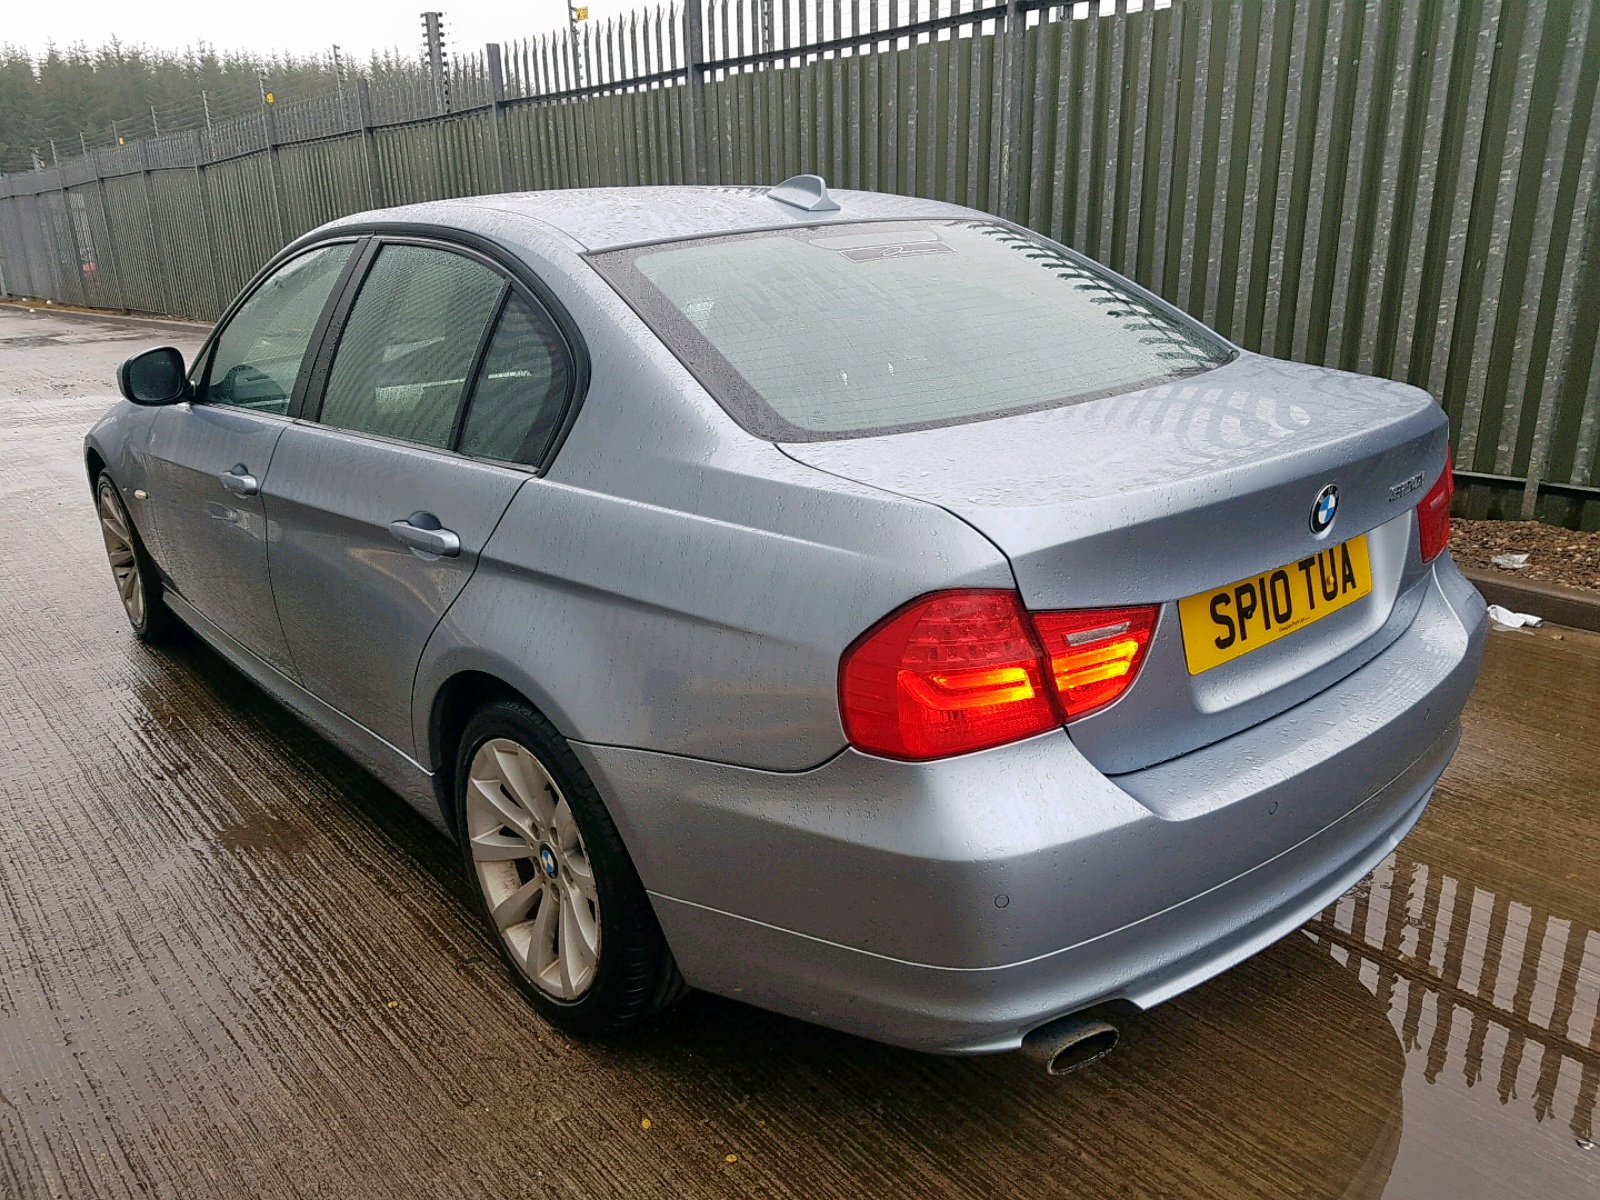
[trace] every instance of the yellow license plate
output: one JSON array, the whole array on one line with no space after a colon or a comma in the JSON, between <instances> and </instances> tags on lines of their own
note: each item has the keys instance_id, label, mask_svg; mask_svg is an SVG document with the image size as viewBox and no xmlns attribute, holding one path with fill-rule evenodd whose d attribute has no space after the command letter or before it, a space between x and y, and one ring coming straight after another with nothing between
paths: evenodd
<instances>
[{"instance_id":1,"label":"yellow license plate","mask_svg":"<svg viewBox=\"0 0 1600 1200\"><path fill-rule=\"evenodd\" d=\"M1179 600L1179 613L1189 673L1198 674L1281 639L1369 594L1372 588L1367 538L1363 535L1281 568Z\"/></svg>"}]
</instances>

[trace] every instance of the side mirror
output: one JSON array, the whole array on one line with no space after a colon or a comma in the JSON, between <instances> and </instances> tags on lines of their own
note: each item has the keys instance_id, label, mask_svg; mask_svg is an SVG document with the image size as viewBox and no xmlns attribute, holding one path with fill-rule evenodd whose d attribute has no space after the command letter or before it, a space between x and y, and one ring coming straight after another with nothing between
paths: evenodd
<instances>
[{"instance_id":1,"label":"side mirror","mask_svg":"<svg viewBox=\"0 0 1600 1200\"><path fill-rule=\"evenodd\" d=\"M118 384L122 395L135 404L153 406L172 404L188 397L189 389L182 353L173 347L161 347L143 352L126 360L118 370Z\"/></svg>"}]
</instances>

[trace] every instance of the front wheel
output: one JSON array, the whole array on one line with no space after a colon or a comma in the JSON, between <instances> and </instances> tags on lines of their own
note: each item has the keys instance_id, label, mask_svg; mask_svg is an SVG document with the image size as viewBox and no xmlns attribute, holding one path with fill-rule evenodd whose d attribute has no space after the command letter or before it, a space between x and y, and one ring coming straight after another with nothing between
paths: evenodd
<instances>
[{"instance_id":1,"label":"front wheel","mask_svg":"<svg viewBox=\"0 0 1600 1200\"><path fill-rule=\"evenodd\" d=\"M468 722L457 758L455 779L465 859L482 914L513 977L538 1010L553 1023L580 1033L618 1033L675 1000L685 989L640 882L620 838L593 785L565 741L543 717L524 703L504 701L489 705Z\"/></svg>"},{"instance_id":2,"label":"front wheel","mask_svg":"<svg viewBox=\"0 0 1600 1200\"><path fill-rule=\"evenodd\" d=\"M159 576L130 519L113 480L102 470L96 483L97 512L105 548L119 596L135 636L146 642L160 642L170 634L173 620L162 600L162 587Z\"/></svg>"}]
</instances>

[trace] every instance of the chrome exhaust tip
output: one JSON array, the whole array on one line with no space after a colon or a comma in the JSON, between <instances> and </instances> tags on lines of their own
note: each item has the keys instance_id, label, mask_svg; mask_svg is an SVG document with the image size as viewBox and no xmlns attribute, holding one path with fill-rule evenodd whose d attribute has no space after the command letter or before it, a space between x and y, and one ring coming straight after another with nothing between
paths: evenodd
<instances>
[{"instance_id":1,"label":"chrome exhaust tip","mask_svg":"<svg viewBox=\"0 0 1600 1200\"><path fill-rule=\"evenodd\" d=\"M1021 1049L1024 1053L1044 1063L1047 1073L1053 1076L1065 1075L1094 1063L1111 1052L1119 1040L1118 1028L1102 1018L1068 1015L1034 1029L1024 1038Z\"/></svg>"}]
</instances>

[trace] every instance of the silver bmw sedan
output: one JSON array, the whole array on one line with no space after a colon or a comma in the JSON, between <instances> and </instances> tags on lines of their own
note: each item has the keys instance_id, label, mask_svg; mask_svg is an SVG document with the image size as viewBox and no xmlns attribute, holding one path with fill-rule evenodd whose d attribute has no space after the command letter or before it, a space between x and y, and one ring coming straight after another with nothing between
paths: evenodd
<instances>
[{"instance_id":1,"label":"silver bmw sedan","mask_svg":"<svg viewBox=\"0 0 1600 1200\"><path fill-rule=\"evenodd\" d=\"M275 257L226 312L191 365L164 347L123 364L120 401L87 435L84 453L113 575L136 636L155 641L181 622L458 840L486 922L511 974L545 1018L577 1032L619 1032L697 987L902 1046L962 1054L1028 1047L1059 1072L1108 1050L1119 1023L1254 954L1349 888L1412 828L1451 756L1485 642L1485 605L1446 553L1452 486L1444 411L1420 389L1244 352L1139 287L1047 238L965 207L827 187L804 175L776 187L577 190L444 201L346 217L307 234Z\"/></svg>"}]
</instances>

